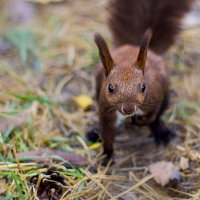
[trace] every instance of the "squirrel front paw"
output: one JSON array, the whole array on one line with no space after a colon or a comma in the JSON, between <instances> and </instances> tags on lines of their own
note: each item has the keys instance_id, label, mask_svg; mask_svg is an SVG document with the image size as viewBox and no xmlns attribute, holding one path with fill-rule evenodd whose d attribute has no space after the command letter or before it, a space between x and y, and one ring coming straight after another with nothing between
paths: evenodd
<instances>
[{"instance_id":1,"label":"squirrel front paw","mask_svg":"<svg viewBox=\"0 0 200 200\"><path fill-rule=\"evenodd\" d=\"M114 164L114 157L113 148L104 148L104 152L103 155L105 156L102 161L101 165L105 167L109 164L110 166Z\"/></svg>"},{"instance_id":2,"label":"squirrel front paw","mask_svg":"<svg viewBox=\"0 0 200 200\"><path fill-rule=\"evenodd\" d=\"M101 164L101 165L105 167L109 164L110 166L114 164L115 163L113 155L112 156L106 155Z\"/></svg>"}]
</instances>

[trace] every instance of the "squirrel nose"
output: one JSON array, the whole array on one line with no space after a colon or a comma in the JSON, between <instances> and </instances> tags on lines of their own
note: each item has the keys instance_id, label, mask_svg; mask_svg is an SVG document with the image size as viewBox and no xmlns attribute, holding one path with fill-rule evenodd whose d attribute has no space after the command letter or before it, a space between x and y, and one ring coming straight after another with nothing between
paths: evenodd
<instances>
[{"instance_id":1,"label":"squirrel nose","mask_svg":"<svg viewBox=\"0 0 200 200\"><path fill-rule=\"evenodd\" d=\"M135 109L135 106L131 104L129 105L124 105L124 103L121 107L121 110L122 114L126 115L130 115L134 113Z\"/></svg>"}]
</instances>

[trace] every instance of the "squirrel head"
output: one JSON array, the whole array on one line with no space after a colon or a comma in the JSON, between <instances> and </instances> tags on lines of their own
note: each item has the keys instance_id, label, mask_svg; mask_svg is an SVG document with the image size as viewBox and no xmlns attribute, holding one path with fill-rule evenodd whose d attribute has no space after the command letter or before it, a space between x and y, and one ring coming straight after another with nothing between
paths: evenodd
<instances>
[{"instance_id":1,"label":"squirrel head","mask_svg":"<svg viewBox=\"0 0 200 200\"><path fill-rule=\"evenodd\" d=\"M107 101L109 105L115 108L122 114L125 116L130 116L134 114L137 110L140 105L144 102L146 91L146 86L144 78L144 70L146 61L147 53L148 46L151 38L152 32L149 28L145 33L142 42L140 46L139 52L135 62L131 65L127 66L120 65L120 64L116 65L113 60L106 43L103 37L99 34L95 34L95 42L99 50L99 54L105 71L105 80L102 89L105 95Z\"/></svg>"}]
</instances>

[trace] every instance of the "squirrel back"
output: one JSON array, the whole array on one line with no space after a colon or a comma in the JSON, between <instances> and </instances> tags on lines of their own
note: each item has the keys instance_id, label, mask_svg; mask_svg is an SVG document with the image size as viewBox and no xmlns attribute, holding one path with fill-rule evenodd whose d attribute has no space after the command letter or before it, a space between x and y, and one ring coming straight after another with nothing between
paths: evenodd
<instances>
[{"instance_id":1,"label":"squirrel back","mask_svg":"<svg viewBox=\"0 0 200 200\"><path fill-rule=\"evenodd\" d=\"M161 54L165 52L173 43L178 32L179 32L180 28L181 21L184 15L191 7L193 0L124 0L126 1L118 0L110 0L108 7L109 11L109 16L108 23L111 30L114 42L117 47L126 44L131 44L139 46L143 35L145 31L149 28L153 31L153 35L149 47L156 53Z\"/></svg>"}]
</instances>

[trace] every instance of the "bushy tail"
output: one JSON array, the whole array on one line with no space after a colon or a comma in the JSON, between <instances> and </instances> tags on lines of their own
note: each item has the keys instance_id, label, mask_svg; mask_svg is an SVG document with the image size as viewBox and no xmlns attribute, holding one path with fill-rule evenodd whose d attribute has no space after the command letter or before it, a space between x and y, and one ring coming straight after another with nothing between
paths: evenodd
<instances>
[{"instance_id":1,"label":"bushy tail","mask_svg":"<svg viewBox=\"0 0 200 200\"><path fill-rule=\"evenodd\" d=\"M109 13L109 18L108 22L110 27L115 45L119 46L123 44L128 44L139 45L141 41L143 34L146 30L146 29L151 28L153 32L153 36L150 45L150 49L159 54L164 53L174 42L176 36L180 29L180 25L183 17L186 12L189 11L194 0L110 0L108 5Z\"/></svg>"}]
</instances>

